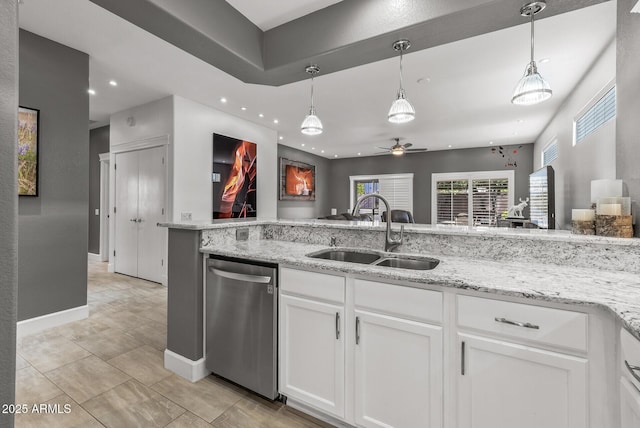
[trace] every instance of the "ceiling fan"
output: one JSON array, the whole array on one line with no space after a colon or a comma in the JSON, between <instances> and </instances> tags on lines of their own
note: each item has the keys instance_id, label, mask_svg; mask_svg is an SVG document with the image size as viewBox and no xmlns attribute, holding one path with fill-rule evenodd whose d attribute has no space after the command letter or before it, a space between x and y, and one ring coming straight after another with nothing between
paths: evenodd
<instances>
[{"instance_id":1,"label":"ceiling fan","mask_svg":"<svg viewBox=\"0 0 640 428\"><path fill-rule=\"evenodd\" d=\"M395 141L395 144L390 147L377 147L384 150L384 152L379 152L375 154L391 154L397 156L401 156L406 153L425 152L429 149L425 148L418 148L410 149L414 145L411 143L406 143L401 145L399 142L402 138L392 138L392 141Z\"/></svg>"}]
</instances>

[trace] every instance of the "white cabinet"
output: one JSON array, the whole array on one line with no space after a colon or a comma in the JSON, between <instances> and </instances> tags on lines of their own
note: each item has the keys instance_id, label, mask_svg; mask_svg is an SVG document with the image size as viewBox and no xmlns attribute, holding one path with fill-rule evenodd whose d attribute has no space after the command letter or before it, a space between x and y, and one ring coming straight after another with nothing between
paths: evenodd
<instances>
[{"instance_id":1,"label":"white cabinet","mask_svg":"<svg viewBox=\"0 0 640 428\"><path fill-rule=\"evenodd\" d=\"M548 351L500 340L459 333L458 342L460 368L458 377L457 410L459 428L538 428L543 427L566 428L583 428L587 426L587 396L587 359Z\"/></svg>"},{"instance_id":2,"label":"white cabinet","mask_svg":"<svg viewBox=\"0 0 640 428\"><path fill-rule=\"evenodd\" d=\"M325 275L282 268L281 273L279 319L279 389L282 394L339 418L344 418L345 394L344 296L344 278L332 275Z\"/></svg>"},{"instance_id":3,"label":"white cabinet","mask_svg":"<svg viewBox=\"0 0 640 428\"><path fill-rule=\"evenodd\" d=\"M624 377L620 379L620 391L621 413L621 428L636 428L640 427L640 390L628 380Z\"/></svg>"},{"instance_id":4,"label":"white cabinet","mask_svg":"<svg viewBox=\"0 0 640 428\"><path fill-rule=\"evenodd\" d=\"M364 427L394 427L398 428L442 427L442 331L441 327L379 314L372 313L355 309L356 337L354 378L355 384L355 420L358 425Z\"/></svg>"}]
</instances>

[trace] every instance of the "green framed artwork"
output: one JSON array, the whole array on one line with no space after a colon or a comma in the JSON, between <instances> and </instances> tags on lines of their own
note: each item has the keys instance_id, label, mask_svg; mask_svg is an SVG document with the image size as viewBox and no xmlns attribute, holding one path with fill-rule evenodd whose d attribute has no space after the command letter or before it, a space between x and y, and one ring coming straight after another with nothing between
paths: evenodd
<instances>
[{"instance_id":1,"label":"green framed artwork","mask_svg":"<svg viewBox=\"0 0 640 428\"><path fill-rule=\"evenodd\" d=\"M18 138L17 142L18 146L18 192L19 196L38 196L38 174L39 168L38 164L39 154L39 110L20 106L18 114Z\"/></svg>"}]
</instances>

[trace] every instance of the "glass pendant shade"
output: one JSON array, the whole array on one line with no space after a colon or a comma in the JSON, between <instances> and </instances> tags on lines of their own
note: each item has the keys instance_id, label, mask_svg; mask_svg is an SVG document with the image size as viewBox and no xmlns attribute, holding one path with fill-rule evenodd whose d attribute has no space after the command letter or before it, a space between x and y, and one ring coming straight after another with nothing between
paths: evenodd
<instances>
[{"instance_id":1,"label":"glass pendant shade","mask_svg":"<svg viewBox=\"0 0 640 428\"><path fill-rule=\"evenodd\" d=\"M301 132L306 135L320 135L323 131L323 127L322 123L318 117L315 113L315 109L312 107L308 115L306 116L301 125Z\"/></svg>"},{"instance_id":2,"label":"glass pendant shade","mask_svg":"<svg viewBox=\"0 0 640 428\"><path fill-rule=\"evenodd\" d=\"M406 123L411 121L415 119L415 110L411 104L406 98L405 95L404 90L401 89L398 93L396 100L392 104L388 114L388 118L389 122L396 123Z\"/></svg>"},{"instance_id":3,"label":"glass pendant shade","mask_svg":"<svg viewBox=\"0 0 640 428\"><path fill-rule=\"evenodd\" d=\"M533 105L544 101L548 99L552 96L552 89L548 83L538 72L535 62L531 62L526 68L525 73L516 86L512 100L511 100L513 104L522 105Z\"/></svg>"}]
</instances>

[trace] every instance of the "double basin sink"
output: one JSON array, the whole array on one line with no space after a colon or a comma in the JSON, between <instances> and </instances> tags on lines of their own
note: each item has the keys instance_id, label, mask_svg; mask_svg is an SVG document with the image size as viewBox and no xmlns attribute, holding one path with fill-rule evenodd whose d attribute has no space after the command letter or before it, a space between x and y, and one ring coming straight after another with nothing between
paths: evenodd
<instances>
[{"instance_id":1,"label":"double basin sink","mask_svg":"<svg viewBox=\"0 0 640 428\"><path fill-rule=\"evenodd\" d=\"M428 257L398 254L373 251L371 250L331 248L308 254L307 257L337 261L372 265L415 270L429 270L433 269L439 264L439 260Z\"/></svg>"}]
</instances>

